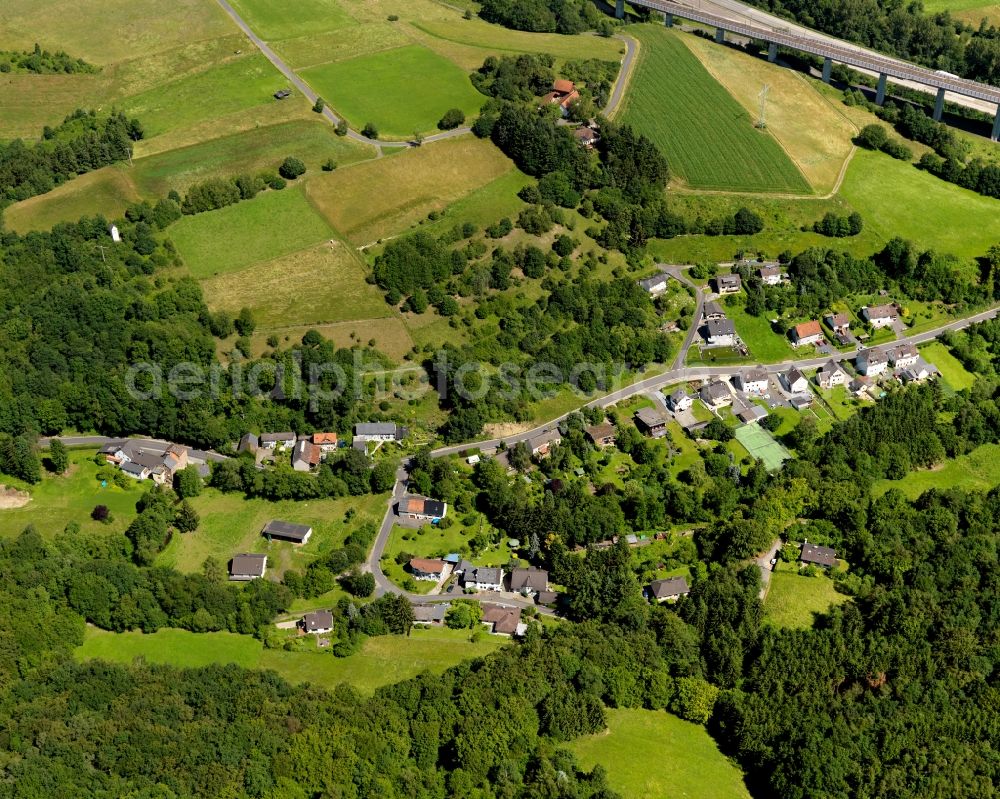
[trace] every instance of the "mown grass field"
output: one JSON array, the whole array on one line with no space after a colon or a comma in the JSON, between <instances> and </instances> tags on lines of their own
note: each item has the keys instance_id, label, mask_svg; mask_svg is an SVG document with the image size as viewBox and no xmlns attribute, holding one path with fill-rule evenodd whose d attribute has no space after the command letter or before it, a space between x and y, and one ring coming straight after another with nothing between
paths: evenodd
<instances>
[{"instance_id":1,"label":"mown grass field","mask_svg":"<svg viewBox=\"0 0 1000 799\"><path fill-rule=\"evenodd\" d=\"M202 286L209 308L238 313L242 307L252 308L258 326L263 330L288 327L290 321L300 324L326 324L391 316L392 311L377 288L366 282L363 266L357 253L340 242L320 244L308 249L204 280Z\"/></svg>"},{"instance_id":2,"label":"mown grass field","mask_svg":"<svg viewBox=\"0 0 1000 799\"><path fill-rule=\"evenodd\" d=\"M823 575L809 576L791 571L778 571L771 574L771 581L764 604L765 620L776 626L797 629L806 629L814 624L815 615L827 612L831 606L847 601L848 597L835 591L833 580Z\"/></svg>"},{"instance_id":3,"label":"mown grass field","mask_svg":"<svg viewBox=\"0 0 1000 799\"><path fill-rule=\"evenodd\" d=\"M723 755L703 727L676 717L664 711L632 709L611 709L607 711L608 731L572 741L566 745L588 770L599 764L606 769L610 787L625 796L647 799L750 799L739 768Z\"/></svg>"},{"instance_id":4,"label":"mown grass field","mask_svg":"<svg viewBox=\"0 0 1000 799\"><path fill-rule=\"evenodd\" d=\"M468 631L454 631L446 629L414 629L409 637L387 636L366 639L360 652L347 658L335 658L329 651L297 652L263 649L261 642L251 637L224 632L193 633L177 629L164 629L146 636L140 632L112 633L88 627L83 645L77 648L75 655L78 660L99 659L111 662L130 662L139 656L151 663L163 663L183 667L198 667L216 663L234 663L243 667L273 670L292 683L311 683L328 689L345 682L368 695L380 687L407 679L427 670L438 674L466 659L485 656L507 643L505 639L487 635L475 643L470 642Z\"/></svg>"},{"instance_id":5,"label":"mown grass field","mask_svg":"<svg viewBox=\"0 0 1000 799\"><path fill-rule=\"evenodd\" d=\"M253 199L217 210L185 217L170 227L169 234L193 277L201 279L240 270L252 264L277 258L301 250L330 237L332 230L310 205L298 185L292 184L282 191L267 190Z\"/></svg>"},{"instance_id":6,"label":"mown grass field","mask_svg":"<svg viewBox=\"0 0 1000 799\"><path fill-rule=\"evenodd\" d=\"M900 490L910 499L915 499L930 488L945 489L956 488L971 491L987 491L1000 484L1000 444L984 444L966 454L953 459L948 459L941 465L930 470L913 471L900 480L880 480L873 487L873 493L878 497L893 488Z\"/></svg>"},{"instance_id":7,"label":"mown grass field","mask_svg":"<svg viewBox=\"0 0 1000 799\"><path fill-rule=\"evenodd\" d=\"M359 129L369 122L377 126L380 136L390 138L410 138L415 131L428 132L434 130L437 122L449 108L459 108L468 116L474 115L486 99L472 85L466 72L428 48L418 45L409 45L399 48L378 52L302 70L302 77L341 114Z\"/></svg>"},{"instance_id":8,"label":"mown grass field","mask_svg":"<svg viewBox=\"0 0 1000 799\"><path fill-rule=\"evenodd\" d=\"M225 565L237 553L260 553L268 555L268 577L278 577L289 568L302 569L318 556L341 545L348 534L364 522L378 522L384 510L385 497L369 495L336 499L270 502L262 499L248 499L238 494L224 494L214 489L205 489L201 495L190 500L202 519L199 527L194 533L174 535L156 562L186 572L198 571L209 555ZM278 540L268 541L260 534L264 524L273 518L313 526L313 533L308 542L302 546ZM344 521L347 509L354 509L355 515L348 524Z\"/></svg>"},{"instance_id":9,"label":"mown grass field","mask_svg":"<svg viewBox=\"0 0 1000 799\"><path fill-rule=\"evenodd\" d=\"M827 98L812 87L814 83L795 71L776 65L732 47L722 46L699 36L686 35L680 38L707 69L754 119L759 115L761 87L766 84L768 88L766 108L767 128L810 183L817 194L824 195L832 192L845 165L853 150L852 138L858 129L841 111L841 104Z\"/></svg>"},{"instance_id":10,"label":"mown grass field","mask_svg":"<svg viewBox=\"0 0 1000 799\"><path fill-rule=\"evenodd\" d=\"M934 342L919 348L924 359L938 368L942 377L954 390L959 391L970 387L974 384L976 376L968 371L942 342Z\"/></svg>"},{"instance_id":11,"label":"mown grass field","mask_svg":"<svg viewBox=\"0 0 1000 799\"><path fill-rule=\"evenodd\" d=\"M774 331L766 313L762 316L752 316L745 311L742 295L726 300L724 304L727 316L733 321L737 332L749 349L751 359L760 362L769 363L782 361L796 356L795 350L791 346L787 338Z\"/></svg>"},{"instance_id":12,"label":"mown grass field","mask_svg":"<svg viewBox=\"0 0 1000 799\"><path fill-rule=\"evenodd\" d=\"M666 156L673 173L689 187L754 192L786 192L809 195L811 187L771 134L755 129L750 115L709 73L676 34L659 26L633 26L630 31L641 43L638 61L624 104L621 120L630 124L653 140Z\"/></svg>"},{"instance_id":13,"label":"mown grass field","mask_svg":"<svg viewBox=\"0 0 1000 799\"><path fill-rule=\"evenodd\" d=\"M232 5L254 31L265 41L283 39L341 29L351 25L354 21L337 0L296 0L295 4L276 3L271 0L233 0Z\"/></svg>"},{"instance_id":14,"label":"mown grass field","mask_svg":"<svg viewBox=\"0 0 1000 799\"><path fill-rule=\"evenodd\" d=\"M305 187L308 197L335 229L356 245L365 245L401 232L423 219L433 210L442 211L450 204L514 170L513 164L489 142L468 136L429 144L392 156L312 178Z\"/></svg>"},{"instance_id":15,"label":"mown grass field","mask_svg":"<svg viewBox=\"0 0 1000 799\"><path fill-rule=\"evenodd\" d=\"M932 14L947 11L954 17L977 28L980 22L984 17L991 24L996 25L1000 20L1000 4L985 3L981 0L925 0L923 4L925 11Z\"/></svg>"}]
</instances>

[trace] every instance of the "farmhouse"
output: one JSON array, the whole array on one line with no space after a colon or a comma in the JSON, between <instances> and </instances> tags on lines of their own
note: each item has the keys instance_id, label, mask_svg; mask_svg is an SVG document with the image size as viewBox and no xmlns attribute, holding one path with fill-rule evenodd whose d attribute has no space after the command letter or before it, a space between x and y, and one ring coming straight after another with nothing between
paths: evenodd
<instances>
[{"instance_id":1,"label":"farmhouse","mask_svg":"<svg viewBox=\"0 0 1000 799\"><path fill-rule=\"evenodd\" d=\"M446 567L445 561L434 559L414 558L409 561L409 568L413 577L418 580L423 580L436 581L440 579Z\"/></svg>"},{"instance_id":2,"label":"farmhouse","mask_svg":"<svg viewBox=\"0 0 1000 799\"><path fill-rule=\"evenodd\" d=\"M279 432L277 433L262 433L260 437L260 447L271 450L279 449L283 450L293 446L296 441L296 436L294 432Z\"/></svg>"},{"instance_id":3,"label":"farmhouse","mask_svg":"<svg viewBox=\"0 0 1000 799\"><path fill-rule=\"evenodd\" d=\"M708 301L704 304L702 322L715 321L726 319L726 315L719 303L715 301Z\"/></svg>"},{"instance_id":4,"label":"farmhouse","mask_svg":"<svg viewBox=\"0 0 1000 799\"><path fill-rule=\"evenodd\" d=\"M542 458L547 457L551 450L551 446L561 443L562 439L558 430L553 430L540 433L528 440L527 444L531 451L532 455Z\"/></svg>"},{"instance_id":5,"label":"farmhouse","mask_svg":"<svg viewBox=\"0 0 1000 799\"><path fill-rule=\"evenodd\" d=\"M865 376L876 376L884 372L888 366L888 359L885 353L881 350L872 348L865 350L858 354L855 361L856 367L859 373Z\"/></svg>"},{"instance_id":6,"label":"farmhouse","mask_svg":"<svg viewBox=\"0 0 1000 799\"><path fill-rule=\"evenodd\" d=\"M397 505L397 512L400 517L424 521L431 521L444 518L447 512L447 503L441 501L419 496L408 496L400 499Z\"/></svg>"},{"instance_id":7,"label":"farmhouse","mask_svg":"<svg viewBox=\"0 0 1000 799\"><path fill-rule=\"evenodd\" d=\"M482 624L486 624L493 634L511 636L518 633L522 629L521 620L521 612L519 608L511 608L490 604L483 604Z\"/></svg>"},{"instance_id":8,"label":"farmhouse","mask_svg":"<svg viewBox=\"0 0 1000 799\"><path fill-rule=\"evenodd\" d=\"M715 292L721 295L738 293L742 285L742 280L740 276L736 274L729 274L725 275L720 275L712 279Z\"/></svg>"},{"instance_id":9,"label":"farmhouse","mask_svg":"<svg viewBox=\"0 0 1000 799\"><path fill-rule=\"evenodd\" d=\"M699 391L699 396L706 406L716 409L725 406L731 405L733 401L732 395L726 384L720 380L716 380L706 385L701 387Z\"/></svg>"},{"instance_id":10,"label":"farmhouse","mask_svg":"<svg viewBox=\"0 0 1000 799\"><path fill-rule=\"evenodd\" d=\"M635 421L640 431L655 438L663 437L666 433L667 418L654 408L645 407L639 409L635 414Z\"/></svg>"},{"instance_id":11,"label":"farmhouse","mask_svg":"<svg viewBox=\"0 0 1000 799\"><path fill-rule=\"evenodd\" d=\"M398 426L393 422L378 422L374 423L360 423L355 425L355 440L359 440L366 442L389 442L402 440L405 436L405 429Z\"/></svg>"},{"instance_id":12,"label":"farmhouse","mask_svg":"<svg viewBox=\"0 0 1000 799\"><path fill-rule=\"evenodd\" d=\"M736 377L736 381L740 390L748 394L756 394L763 395L767 393L769 385L769 378L767 372L761 368L753 368L740 373Z\"/></svg>"},{"instance_id":13,"label":"farmhouse","mask_svg":"<svg viewBox=\"0 0 1000 799\"><path fill-rule=\"evenodd\" d=\"M306 613L299 622L299 626L305 633L324 634L331 632L333 628L333 616L332 612L325 610L320 610Z\"/></svg>"},{"instance_id":14,"label":"farmhouse","mask_svg":"<svg viewBox=\"0 0 1000 799\"><path fill-rule=\"evenodd\" d=\"M732 346L735 342L736 331L734 323L728 319L722 319L718 320L709 320L704 327L706 341L709 346Z\"/></svg>"},{"instance_id":15,"label":"farmhouse","mask_svg":"<svg viewBox=\"0 0 1000 799\"><path fill-rule=\"evenodd\" d=\"M808 382L804 374L798 369L794 367L781 375L781 379L787 390L792 393L802 393L808 391Z\"/></svg>"},{"instance_id":16,"label":"farmhouse","mask_svg":"<svg viewBox=\"0 0 1000 799\"><path fill-rule=\"evenodd\" d=\"M822 388L827 389L838 386L844 385L847 381L847 375L837 362L830 360L818 369L816 375L817 384Z\"/></svg>"},{"instance_id":17,"label":"farmhouse","mask_svg":"<svg viewBox=\"0 0 1000 799\"><path fill-rule=\"evenodd\" d=\"M324 457L328 454L336 451L339 445L339 441L338 434L334 432L317 432L312 434L312 445L319 447L321 453Z\"/></svg>"},{"instance_id":18,"label":"farmhouse","mask_svg":"<svg viewBox=\"0 0 1000 799\"><path fill-rule=\"evenodd\" d=\"M793 346L803 346L819 344L823 342L824 338L819 321L814 320L795 325L790 331Z\"/></svg>"},{"instance_id":19,"label":"farmhouse","mask_svg":"<svg viewBox=\"0 0 1000 799\"><path fill-rule=\"evenodd\" d=\"M113 442L102 447L100 452L108 462L119 467L121 471L129 476L139 480L152 479L157 485L170 485L176 472L186 467L193 458L189 458L190 450L177 444L170 444L163 448L141 446L135 441L130 440L119 442ZM202 457L207 457L206 453L198 453Z\"/></svg>"},{"instance_id":20,"label":"farmhouse","mask_svg":"<svg viewBox=\"0 0 1000 799\"><path fill-rule=\"evenodd\" d=\"M916 364L920 356L916 347L910 343L900 343L894 347L890 348L887 353L888 358L893 367L897 369L905 369Z\"/></svg>"},{"instance_id":21,"label":"farmhouse","mask_svg":"<svg viewBox=\"0 0 1000 799\"><path fill-rule=\"evenodd\" d=\"M684 577L673 577L671 578L655 580L650 583L648 590L648 596L657 602L671 601L675 601L689 593L689 587Z\"/></svg>"},{"instance_id":22,"label":"farmhouse","mask_svg":"<svg viewBox=\"0 0 1000 799\"><path fill-rule=\"evenodd\" d=\"M657 296L666 291L668 277L664 272L657 275L636 281L641 288L652 296Z\"/></svg>"},{"instance_id":23,"label":"farmhouse","mask_svg":"<svg viewBox=\"0 0 1000 799\"><path fill-rule=\"evenodd\" d=\"M413 605L414 625L441 625L450 606L450 603L437 603L426 605Z\"/></svg>"},{"instance_id":24,"label":"farmhouse","mask_svg":"<svg viewBox=\"0 0 1000 799\"><path fill-rule=\"evenodd\" d=\"M266 523L261 534L270 539L277 539L289 541L296 544L303 544L307 543L312 533L312 528L309 526L278 520L271 520Z\"/></svg>"},{"instance_id":25,"label":"farmhouse","mask_svg":"<svg viewBox=\"0 0 1000 799\"><path fill-rule=\"evenodd\" d=\"M292 467L295 471L308 472L319 464L321 457L321 451L319 447L313 444L307 439L302 439L297 442L293 451L292 460Z\"/></svg>"},{"instance_id":26,"label":"farmhouse","mask_svg":"<svg viewBox=\"0 0 1000 799\"><path fill-rule=\"evenodd\" d=\"M264 577L267 563L267 556L256 554L237 554L231 560L229 566L229 581L248 581Z\"/></svg>"},{"instance_id":27,"label":"farmhouse","mask_svg":"<svg viewBox=\"0 0 1000 799\"><path fill-rule=\"evenodd\" d=\"M757 269L757 275L763 284L770 286L780 285L782 281L782 270L780 265L767 265Z\"/></svg>"},{"instance_id":28,"label":"farmhouse","mask_svg":"<svg viewBox=\"0 0 1000 799\"><path fill-rule=\"evenodd\" d=\"M510 575L510 590L527 595L538 594L547 590L548 586L548 571L536 568L518 568L513 569Z\"/></svg>"},{"instance_id":29,"label":"farmhouse","mask_svg":"<svg viewBox=\"0 0 1000 799\"><path fill-rule=\"evenodd\" d=\"M463 575L463 586L468 589L483 591L502 591L504 573L501 567L474 567L465 571Z\"/></svg>"},{"instance_id":30,"label":"farmhouse","mask_svg":"<svg viewBox=\"0 0 1000 799\"><path fill-rule=\"evenodd\" d=\"M862 307L861 312L862 318L874 328L878 329L892 326L898 318L898 307L894 304L885 304L883 305Z\"/></svg>"},{"instance_id":31,"label":"farmhouse","mask_svg":"<svg viewBox=\"0 0 1000 799\"><path fill-rule=\"evenodd\" d=\"M812 564L827 567L831 567L837 565L836 551L829 547L812 544L805 542L802 546L800 558L801 562L805 564Z\"/></svg>"},{"instance_id":32,"label":"farmhouse","mask_svg":"<svg viewBox=\"0 0 1000 799\"><path fill-rule=\"evenodd\" d=\"M681 412L689 409L693 404L693 398L683 389L679 388L670 394L667 400L670 409L676 412Z\"/></svg>"},{"instance_id":33,"label":"farmhouse","mask_svg":"<svg viewBox=\"0 0 1000 799\"><path fill-rule=\"evenodd\" d=\"M568 115L570 105L580 97L579 92L577 91L573 82L565 79L558 79L553 82L551 91L542 98L543 105L557 103L560 107L561 112L564 117Z\"/></svg>"},{"instance_id":34,"label":"farmhouse","mask_svg":"<svg viewBox=\"0 0 1000 799\"><path fill-rule=\"evenodd\" d=\"M616 431L615 426L609 423L605 423L595 426L587 427L585 431L586 436L596 447L601 448L614 445L616 438Z\"/></svg>"}]
</instances>

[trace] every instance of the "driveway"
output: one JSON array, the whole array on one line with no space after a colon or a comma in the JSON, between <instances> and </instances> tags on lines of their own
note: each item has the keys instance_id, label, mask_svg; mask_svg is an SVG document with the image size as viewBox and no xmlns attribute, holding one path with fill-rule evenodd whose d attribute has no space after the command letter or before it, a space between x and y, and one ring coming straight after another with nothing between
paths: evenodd
<instances>
[{"instance_id":1,"label":"driveway","mask_svg":"<svg viewBox=\"0 0 1000 799\"><path fill-rule=\"evenodd\" d=\"M781 539L777 538L772 543L768 550L757 558L756 562L761 572L762 586L759 597L763 602L769 589L772 571L771 560L775 559L781 547Z\"/></svg>"}]
</instances>

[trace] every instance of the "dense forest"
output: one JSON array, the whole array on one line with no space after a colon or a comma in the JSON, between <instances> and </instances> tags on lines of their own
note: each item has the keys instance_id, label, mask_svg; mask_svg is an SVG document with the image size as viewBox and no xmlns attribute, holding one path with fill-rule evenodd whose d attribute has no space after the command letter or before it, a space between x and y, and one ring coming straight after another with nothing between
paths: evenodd
<instances>
[{"instance_id":1,"label":"dense forest","mask_svg":"<svg viewBox=\"0 0 1000 799\"><path fill-rule=\"evenodd\" d=\"M567 34L576 34L599 27L605 19L590 0L482 0L479 13L484 20L519 30Z\"/></svg>"}]
</instances>

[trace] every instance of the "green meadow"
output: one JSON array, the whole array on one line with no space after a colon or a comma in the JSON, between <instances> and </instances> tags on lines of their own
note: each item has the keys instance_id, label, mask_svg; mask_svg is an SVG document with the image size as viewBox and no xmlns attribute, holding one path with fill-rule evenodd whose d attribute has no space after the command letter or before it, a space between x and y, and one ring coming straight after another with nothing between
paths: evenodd
<instances>
[{"instance_id":1,"label":"green meadow","mask_svg":"<svg viewBox=\"0 0 1000 799\"><path fill-rule=\"evenodd\" d=\"M890 489L898 489L911 499L915 499L929 489L949 489L954 488L969 491L987 491L1000 485L1000 444L983 444L966 454L953 459L948 459L944 463L929 470L912 471L900 480L880 480L873 486L873 494L880 496Z\"/></svg>"},{"instance_id":2,"label":"green meadow","mask_svg":"<svg viewBox=\"0 0 1000 799\"><path fill-rule=\"evenodd\" d=\"M778 571L771 574L770 586L764 603L765 619L774 626L797 629L812 627L816 614L826 613L832 606L847 601L847 596L837 593L832 579L824 575L809 576L792 571Z\"/></svg>"},{"instance_id":3,"label":"green meadow","mask_svg":"<svg viewBox=\"0 0 1000 799\"><path fill-rule=\"evenodd\" d=\"M974 384L976 376L968 371L963 365L951 352L946 345L940 342L934 342L920 348L920 352L924 359L938 368L942 377L953 390L958 391L969 388Z\"/></svg>"},{"instance_id":4,"label":"green meadow","mask_svg":"<svg viewBox=\"0 0 1000 799\"><path fill-rule=\"evenodd\" d=\"M278 3L273 0L232 0L232 5L255 33L266 41L284 39L336 30L352 25L354 21L337 0L297 0L293 3Z\"/></svg>"}]
</instances>

